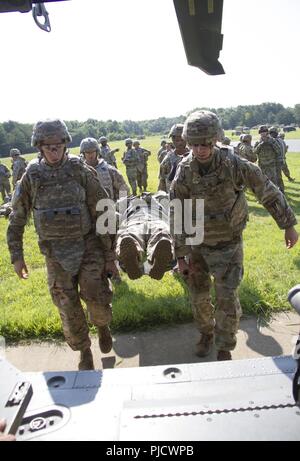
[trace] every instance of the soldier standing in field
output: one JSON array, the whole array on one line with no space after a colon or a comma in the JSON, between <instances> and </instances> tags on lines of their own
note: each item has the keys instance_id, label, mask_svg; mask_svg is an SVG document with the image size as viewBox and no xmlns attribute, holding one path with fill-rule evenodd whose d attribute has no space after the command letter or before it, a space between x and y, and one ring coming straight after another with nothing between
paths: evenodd
<instances>
[{"instance_id":1,"label":"soldier standing in field","mask_svg":"<svg viewBox=\"0 0 300 461\"><path fill-rule=\"evenodd\" d=\"M92 138L86 138L81 141L80 148L80 153L83 157L86 164L94 168L97 172L98 178L102 187L105 189L109 196L112 200L117 201L120 197L120 195L127 195L131 192L123 177L121 173L114 167L108 164L101 156L99 145L96 139Z\"/></svg>"},{"instance_id":2,"label":"soldier standing in field","mask_svg":"<svg viewBox=\"0 0 300 461\"><path fill-rule=\"evenodd\" d=\"M120 148L110 149L107 138L105 136L101 136L99 139L100 147L100 155L108 164L113 166L117 169L117 164L115 155L114 154L120 150L118 149Z\"/></svg>"},{"instance_id":3,"label":"soldier standing in field","mask_svg":"<svg viewBox=\"0 0 300 461\"><path fill-rule=\"evenodd\" d=\"M159 178L160 182L159 184L160 190L165 190L163 191L169 192L171 183L175 175L176 170L177 166L185 155L188 153L188 149L186 147L186 141L182 139L183 124L176 124L171 127L169 134L169 137L171 137L173 145L176 147L172 150L165 156L160 166L160 174Z\"/></svg>"},{"instance_id":4,"label":"soldier standing in field","mask_svg":"<svg viewBox=\"0 0 300 461\"><path fill-rule=\"evenodd\" d=\"M286 158L286 154L288 150L288 146L285 142L284 137L285 139L285 134L286 133L282 132L278 135L278 141L281 142L282 147L284 154L283 160L282 171L286 177L287 177L289 182L294 182L296 178L292 178L287 164Z\"/></svg>"},{"instance_id":5,"label":"soldier standing in field","mask_svg":"<svg viewBox=\"0 0 300 461\"><path fill-rule=\"evenodd\" d=\"M166 140L162 140L160 144L161 147L160 148L157 154L157 159L160 164L161 162L166 154L165 155L167 142Z\"/></svg>"},{"instance_id":6,"label":"soldier standing in field","mask_svg":"<svg viewBox=\"0 0 300 461\"><path fill-rule=\"evenodd\" d=\"M197 225L195 218L195 205L198 198L204 200L204 233L202 243L193 245L186 238L191 236L183 229L180 234L173 231L175 248L179 271L186 278L190 292L193 315L200 334L200 340L197 345L197 355L203 357L209 354L215 338L218 360L231 360L231 351L236 347L236 336L242 311L237 291L243 277L243 249L242 234L248 218L247 203L244 193L245 187L251 189L257 198L272 216L280 228L284 230L287 249L293 247L297 243L298 235L294 227L296 219L283 194L256 165L241 158L225 149L216 148L216 144L221 131L221 124L216 114L208 111L197 111L189 116L185 122L183 130L183 137L187 142L191 150L188 156L183 159L177 168L176 175L171 187L170 197L180 200L183 209L185 199L192 199L192 217L193 225ZM216 294L216 309L215 313L210 296L212 277Z\"/></svg>"},{"instance_id":7,"label":"soldier standing in field","mask_svg":"<svg viewBox=\"0 0 300 461\"><path fill-rule=\"evenodd\" d=\"M15 189L17 181L20 179L25 171L27 165L27 161L21 156L21 154L20 150L16 148L12 148L10 151L10 155L12 158L12 181L13 189Z\"/></svg>"},{"instance_id":8,"label":"soldier standing in field","mask_svg":"<svg viewBox=\"0 0 300 461\"><path fill-rule=\"evenodd\" d=\"M132 194L136 196L137 190L137 168L139 160L138 157L137 153L133 147L133 143L132 139L128 138L125 141L125 145L127 148L123 155L122 160L126 167L126 172L129 184L130 184L132 190Z\"/></svg>"},{"instance_id":9,"label":"soldier standing in field","mask_svg":"<svg viewBox=\"0 0 300 461\"><path fill-rule=\"evenodd\" d=\"M269 135L269 131L267 126L263 125L260 126L258 131L261 136L260 141L256 143L254 150L254 154L258 157L258 164L262 171L273 183L279 187L282 192L284 192L284 188L281 176L280 174L283 160L281 149L278 143Z\"/></svg>"},{"instance_id":10,"label":"soldier standing in field","mask_svg":"<svg viewBox=\"0 0 300 461\"><path fill-rule=\"evenodd\" d=\"M39 158L31 161L21 179L17 184L12 201L13 210L10 215L7 236L8 245L15 271L20 278L28 278L28 272L23 253L23 235L25 226L32 210L41 253L45 256L50 294L54 303L58 307L66 341L72 349L80 351L79 370L94 369L88 326L80 298L86 303L89 319L98 329L100 350L107 354L113 346L109 326L112 316L112 292L107 273L116 274L115 257L112 247L112 240L109 234L97 236L95 232L98 214L96 210L97 201L109 197L100 184L95 171L86 165L76 156L69 155L67 145L72 139L64 122L58 119L37 122L33 130L32 139L32 146L38 148L40 152Z\"/></svg>"},{"instance_id":11,"label":"soldier standing in field","mask_svg":"<svg viewBox=\"0 0 300 461\"><path fill-rule=\"evenodd\" d=\"M148 158L151 154L151 152L144 148L140 147L140 143L137 139L133 141L133 146L134 150L136 153L138 158L137 171L137 182L139 189L140 193L144 192L147 190L148 168L147 164L148 160Z\"/></svg>"},{"instance_id":12,"label":"soldier standing in field","mask_svg":"<svg viewBox=\"0 0 300 461\"><path fill-rule=\"evenodd\" d=\"M11 174L9 170L6 165L5 165L0 162L0 191L2 196L2 200L4 201L8 198L10 197L11 189L9 179L11 175Z\"/></svg>"},{"instance_id":13,"label":"soldier standing in field","mask_svg":"<svg viewBox=\"0 0 300 461\"><path fill-rule=\"evenodd\" d=\"M253 150L251 143L252 141L252 136L249 134L245 134L244 133L242 142L239 148L239 156L253 163L257 162L257 157Z\"/></svg>"}]
</instances>

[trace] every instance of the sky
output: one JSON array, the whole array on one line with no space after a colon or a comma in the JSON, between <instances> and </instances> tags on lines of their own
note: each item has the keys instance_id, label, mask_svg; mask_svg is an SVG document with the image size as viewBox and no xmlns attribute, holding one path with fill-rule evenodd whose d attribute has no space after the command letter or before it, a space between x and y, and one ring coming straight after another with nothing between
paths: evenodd
<instances>
[{"instance_id":1,"label":"sky","mask_svg":"<svg viewBox=\"0 0 300 461\"><path fill-rule=\"evenodd\" d=\"M99 120L142 120L183 115L197 107L234 107L238 105L276 102L291 107L300 102L298 90L300 78L299 40L300 0L224 0L222 29L223 45L219 59L225 70L225 75L209 76L197 68L188 65L172 0L70 0L45 4L48 11L52 30L48 33L38 29L30 13L0 13L1 60L0 87L0 122L10 120L33 123L40 119L57 117L67 120L83 121L92 118Z\"/></svg>"}]
</instances>

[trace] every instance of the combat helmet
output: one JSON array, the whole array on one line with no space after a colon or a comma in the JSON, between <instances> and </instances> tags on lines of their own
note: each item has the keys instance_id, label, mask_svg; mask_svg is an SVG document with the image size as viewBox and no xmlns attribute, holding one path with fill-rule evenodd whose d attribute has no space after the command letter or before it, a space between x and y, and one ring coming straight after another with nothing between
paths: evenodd
<instances>
[{"instance_id":1,"label":"combat helmet","mask_svg":"<svg viewBox=\"0 0 300 461\"><path fill-rule=\"evenodd\" d=\"M98 156L99 154L100 156L100 150L99 145L96 139L94 138L89 137L83 139L80 144L80 154L83 154L84 156L85 151L90 150L90 151L95 150Z\"/></svg>"},{"instance_id":2,"label":"combat helmet","mask_svg":"<svg viewBox=\"0 0 300 461\"><path fill-rule=\"evenodd\" d=\"M139 147L140 143L136 138L134 141L133 139L133 145L135 145L133 146L138 145Z\"/></svg>"},{"instance_id":3,"label":"combat helmet","mask_svg":"<svg viewBox=\"0 0 300 461\"><path fill-rule=\"evenodd\" d=\"M62 138L60 139L67 143L71 142L72 140L71 136L64 121L57 119L48 119L46 120L42 120L37 122L34 127L31 139L31 144L34 148L40 146L43 142L47 142L47 140L53 138L54 136Z\"/></svg>"},{"instance_id":4,"label":"combat helmet","mask_svg":"<svg viewBox=\"0 0 300 461\"><path fill-rule=\"evenodd\" d=\"M171 128L168 136L169 138L171 137L182 136L183 128L183 124L174 124Z\"/></svg>"},{"instance_id":5,"label":"combat helmet","mask_svg":"<svg viewBox=\"0 0 300 461\"><path fill-rule=\"evenodd\" d=\"M193 113L188 116L184 124L183 132L182 137L190 144L198 144L205 140L212 140L216 138L221 141L223 132L220 120L215 113L205 110L201 110Z\"/></svg>"},{"instance_id":6,"label":"combat helmet","mask_svg":"<svg viewBox=\"0 0 300 461\"><path fill-rule=\"evenodd\" d=\"M261 125L259 128L258 132L259 134L265 132L269 132L269 130L267 126L265 125Z\"/></svg>"},{"instance_id":7,"label":"combat helmet","mask_svg":"<svg viewBox=\"0 0 300 461\"><path fill-rule=\"evenodd\" d=\"M16 148L12 148L11 150L10 148L10 155L11 157L16 156L20 156L21 154L20 150Z\"/></svg>"},{"instance_id":8,"label":"combat helmet","mask_svg":"<svg viewBox=\"0 0 300 461\"><path fill-rule=\"evenodd\" d=\"M223 139L222 143L224 144L222 145L230 145L231 141L232 140L228 137L226 135Z\"/></svg>"},{"instance_id":9,"label":"combat helmet","mask_svg":"<svg viewBox=\"0 0 300 461\"><path fill-rule=\"evenodd\" d=\"M269 132L270 134L272 133L276 133L274 134L278 135L278 128L274 126L273 126L269 128Z\"/></svg>"},{"instance_id":10,"label":"combat helmet","mask_svg":"<svg viewBox=\"0 0 300 461\"><path fill-rule=\"evenodd\" d=\"M126 138L125 140L125 144L126 146L132 144L133 142L131 138Z\"/></svg>"},{"instance_id":11,"label":"combat helmet","mask_svg":"<svg viewBox=\"0 0 300 461\"><path fill-rule=\"evenodd\" d=\"M107 142L108 140L105 136L101 136L99 139L99 143Z\"/></svg>"}]
</instances>

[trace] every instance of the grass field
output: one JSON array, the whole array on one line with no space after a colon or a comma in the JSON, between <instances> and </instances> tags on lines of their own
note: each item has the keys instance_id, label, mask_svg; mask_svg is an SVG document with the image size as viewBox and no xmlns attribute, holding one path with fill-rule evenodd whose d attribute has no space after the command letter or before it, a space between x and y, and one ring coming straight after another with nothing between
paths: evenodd
<instances>
[{"instance_id":1,"label":"grass field","mask_svg":"<svg viewBox=\"0 0 300 461\"><path fill-rule=\"evenodd\" d=\"M245 274L240 290L240 297L244 313L261 315L268 318L275 312L290 308L286 299L287 290L300 281L299 272L300 264L299 245L290 251L286 250L282 232L264 209L249 192L248 195L250 216L247 228L244 233L245 251ZM62 337L60 321L56 308L52 303L47 287L44 260L38 249L37 240L32 223L26 227L24 243L25 257L29 271L29 280L19 280L13 271L6 245L6 236L7 220L0 219L0 333L8 340L16 340L34 338L55 338ZM112 330L116 332L153 328L163 324L167 325L190 321L192 317L186 290L180 279L166 273L162 281L157 281L145 276L136 281L129 280L126 274L122 274L122 283L114 287L113 317ZM292 175L297 178L295 183L285 182L287 197L299 220L300 210L300 154L288 154L287 159ZM158 164L156 157L161 137L152 137L141 141L142 146L152 151L149 163L149 190L153 192L157 189ZM121 147L116 159L121 170L125 175L125 170L120 160L124 147L124 141L111 143L111 147ZM9 164L10 160L5 158L4 163ZM78 153L78 149L73 149L72 153ZM31 158L34 154L25 157Z\"/></svg>"}]
</instances>

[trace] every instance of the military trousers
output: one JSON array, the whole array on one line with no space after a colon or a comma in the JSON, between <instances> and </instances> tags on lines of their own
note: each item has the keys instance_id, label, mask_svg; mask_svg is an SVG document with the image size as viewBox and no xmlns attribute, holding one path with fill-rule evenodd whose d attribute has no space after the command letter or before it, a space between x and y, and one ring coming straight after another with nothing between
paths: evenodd
<instances>
[{"instance_id":1,"label":"military trousers","mask_svg":"<svg viewBox=\"0 0 300 461\"><path fill-rule=\"evenodd\" d=\"M131 169L127 168L126 171L128 181L132 190L132 194L135 195L137 194L137 173L136 169Z\"/></svg>"},{"instance_id":2,"label":"military trousers","mask_svg":"<svg viewBox=\"0 0 300 461\"><path fill-rule=\"evenodd\" d=\"M216 348L219 350L233 350L236 345L236 336L242 311L238 295L238 287L242 279L243 273L243 248L242 239L237 242L232 242L221 248L216 248L205 246L193 247L190 256L190 261L193 267L193 273L187 280L190 292L193 315L196 325L200 333L209 335L214 333ZM216 303L214 308L211 299L211 289L213 283L215 289Z\"/></svg>"},{"instance_id":3,"label":"military trousers","mask_svg":"<svg viewBox=\"0 0 300 461\"><path fill-rule=\"evenodd\" d=\"M102 249L99 240L96 236L92 235L86 241L86 246L78 274L72 276L69 272L65 271L56 259L51 257L46 256L46 264L48 276L48 284L53 303L58 307L65 338L69 346L74 350L83 350L91 346L91 342L89 336L89 330L85 313L81 303L81 299L85 302L87 310L89 321L97 327L108 325L112 318L112 294L111 283L108 279L105 273L105 262Z\"/></svg>"},{"instance_id":4,"label":"military trousers","mask_svg":"<svg viewBox=\"0 0 300 461\"><path fill-rule=\"evenodd\" d=\"M170 232L169 224L162 219L155 218L151 217L150 219L143 215L139 216L135 216L128 219L126 223L122 223L119 230L118 229L117 238L116 253L118 258L120 255L120 247L124 238L130 237L134 242L141 262L143 261L145 256L149 263L153 264L153 256L158 242L165 239L172 243L172 238Z\"/></svg>"},{"instance_id":5,"label":"military trousers","mask_svg":"<svg viewBox=\"0 0 300 461\"><path fill-rule=\"evenodd\" d=\"M145 188L143 189L146 190L147 190L147 183L148 175L147 168L145 168L145 169L141 171L137 170L137 182L139 189Z\"/></svg>"},{"instance_id":6,"label":"military trousers","mask_svg":"<svg viewBox=\"0 0 300 461\"><path fill-rule=\"evenodd\" d=\"M2 197L3 202L7 196L11 193L11 188L10 183L8 178L5 178L1 180L0 185L0 190Z\"/></svg>"}]
</instances>

